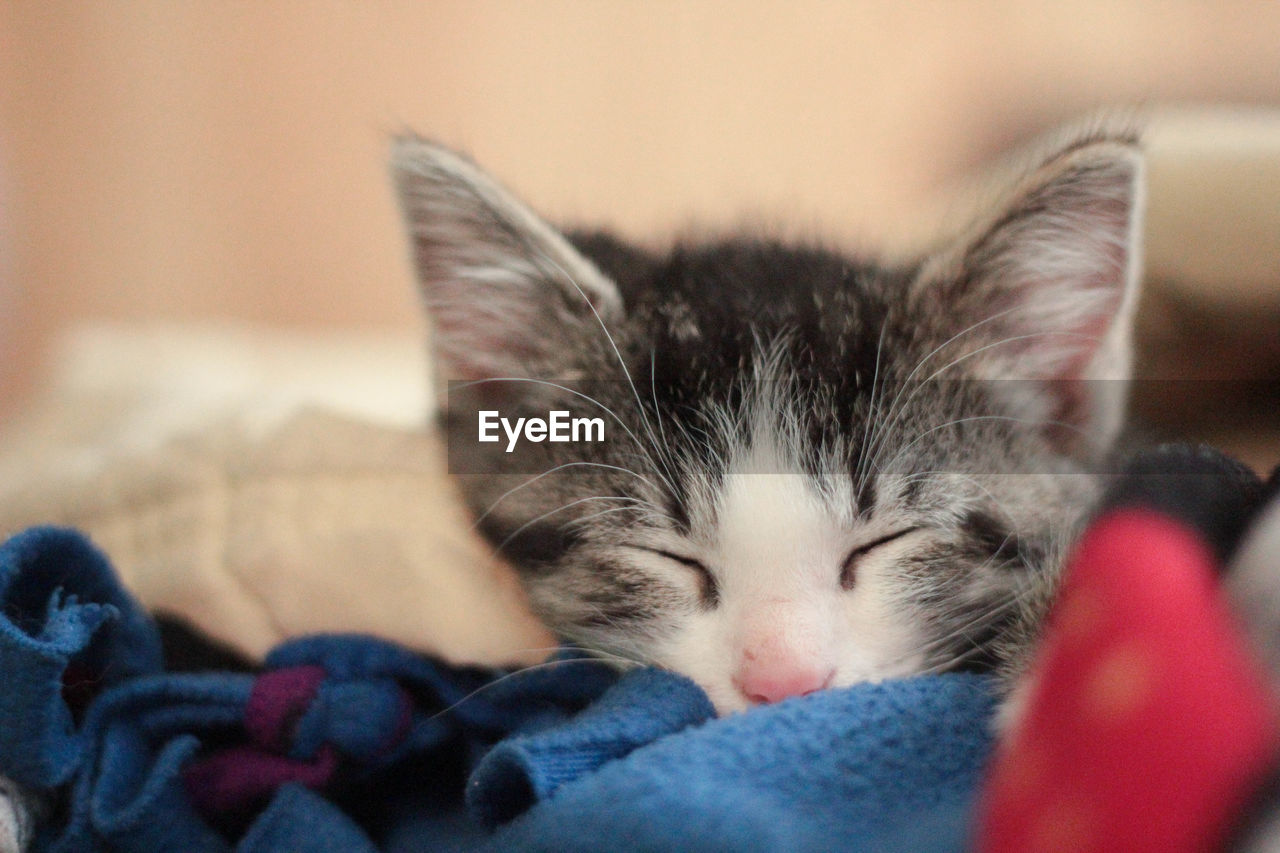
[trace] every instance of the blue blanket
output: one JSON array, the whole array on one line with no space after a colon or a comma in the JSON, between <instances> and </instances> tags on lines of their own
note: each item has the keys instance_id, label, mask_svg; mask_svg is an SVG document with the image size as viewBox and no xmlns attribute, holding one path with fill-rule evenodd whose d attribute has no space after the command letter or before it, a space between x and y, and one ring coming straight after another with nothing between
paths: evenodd
<instances>
[{"instance_id":1,"label":"blue blanket","mask_svg":"<svg viewBox=\"0 0 1280 853\"><path fill-rule=\"evenodd\" d=\"M717 720L703 691L681 676L648 668L619 673L568 649L540 667L509 673L451 667L367 636L315 636L283 644L257 672L166 672L156 626L121 586L105 558L75 531L36 527L0 545L0 772L37 807L36 851L301 851L305 853L429 850L619 850L956 851L964 848L971 804L989 747L990 692L983 678L967 675L926 677L821 692Z\"/></svg>"}]
</instances>

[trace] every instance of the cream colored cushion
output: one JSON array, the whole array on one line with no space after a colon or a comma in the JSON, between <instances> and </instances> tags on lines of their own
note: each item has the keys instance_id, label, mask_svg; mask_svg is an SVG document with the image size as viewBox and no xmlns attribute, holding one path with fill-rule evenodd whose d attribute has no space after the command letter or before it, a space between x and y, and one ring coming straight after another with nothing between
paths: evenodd
<instances>
[{"instance_id":1,"label":"cream colored cushion","mask_svg":"<svg viewBox=\"0 0 1280 853\"><path fill-rule=\"evenodd\" d=\"M426 424L420 342L194 328L150 330L97 328L72 336L49 395L7 431L0 460L0 529L7 534L35 523L78 526L104 548L126 581L147 606L183 615L207 633L257 657L286 637L317 631L367 631L458 662L501 663L542 658L553 641L526 609L517 582L478 540L450 485L440 444Z\"/></svg>"}]
</instances>

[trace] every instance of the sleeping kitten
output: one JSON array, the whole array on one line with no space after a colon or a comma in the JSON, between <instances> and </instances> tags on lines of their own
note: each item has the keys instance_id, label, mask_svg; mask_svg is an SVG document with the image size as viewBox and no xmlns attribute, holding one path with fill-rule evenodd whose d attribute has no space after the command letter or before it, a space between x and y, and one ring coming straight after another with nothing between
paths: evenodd
<instances>
[{"instance_id":1,"label":"sleeping kitten","mask_svg":"<svg viewBox=\"0 0 1280 853\"><path fill-rule=\"evenodd\" d=\"M429 312L452 468L485 536L517 567L537 612L559 635L620 661L660 665L690 676L723 714L833 686L962 668L994 668L1012 678L1024 666L1067 548L1098 487L1095 471L1122 426L1136 291L1141 159L1134 133L1094 128L1063 142L1035 163L972 231L910 264L883 266L821 247L737 237L655 253L598 233L561 235L464 157L419 138L403 138L395 145L393 167ZM603 420L607 441L478 440L481 413L543 418L556 409Z\"/></svg>"}]
</instances>

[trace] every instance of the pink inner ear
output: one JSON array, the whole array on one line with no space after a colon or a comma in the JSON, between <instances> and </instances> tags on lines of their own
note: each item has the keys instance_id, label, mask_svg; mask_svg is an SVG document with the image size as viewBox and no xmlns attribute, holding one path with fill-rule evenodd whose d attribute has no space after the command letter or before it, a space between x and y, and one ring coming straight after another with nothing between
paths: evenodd
<instances>
[{"instance_id":1,"label":"pink inner ear","mask_svg":"<svg viewBox=\"0 0 1280 853\"><path fill-rule=\"evenodd\" d=\"M494 305L464 304L441 307L433 312L433 334L442 375L445 380L473 381L501 377L519 377L528 375L530 365L536 362L540 353L532 312L525 311L516 317L517 306L511 306L511 315L500 316L493 312Z\"/></svg>"},{"instance_id":2,"label":"pink inner ear","mask_svg":"<svg viewBox=\"0 0 1280 853\"><path fill-rule=\"evenodd\" d=\"M993 354L998 358L1013 356L1005 366L1014 373L1044 380L1076 381L1086 375L1101 342L1123 302L1126 290L1133 196L1133 167L1126 161L1088 160L1068 166L1047 179L1045 184L1018 201L1002 221L976 244L974 279L978 284L981 308L993 313L1015 308L1000 324L1012 336L1026 335L1019 346Z\"/></svg>"},{"instance_id":3,"label":"pink inner ear","mask_svg":"<svg viewBox=\"0 0 1280 853\"><path fill-rule=\"evenodd\" d=\"M1046 389L1053 403L1048 418L1051 422L1046 427L1046 432L1053 445L1066 448L1078 445L1083 437L1077 430L1092 423L1096 414L1098 389L1091 386L1095 383L1109 380L1088 377L1090 365L1098 354L1099 344L1109 331L1115 308L1109 311L1096 313L1073 333L1073 340L1080 342L1078 347L1064 346L1068 353L1059 366L1054 376L1046 381ZM1110 301L1118 308L1119 298Z\"/></svg>"},{"instance_id":4,"label":"pink inner ear","mask_svg":"<svg viewBox=\"0 0 1280 853\"><path fill-rule=\"evenodd\" d=\"M497 335L473 335L465 341L456 341L450 346L441 348L442 360L449 374L446 378L450 380L470 381L506 377L520 377L528 374L527 366L533 361L536 353L533 347L520 345Z\"/></svg>"},{"instance_id":5,"label":"pink inner ear","mask_svg":"<svg viewBox=\"0 0 1280 853\"><path fill-rule=\"evenodd\" d=\"M1106 299L1099 299L1098 307L1069 330L1070 337L1061 344L1065 355L1052 379L1064 381L1076 381L1084 378L1115 318L1115 313L1120 306L1121 291L1117 288L1108 292Z\"/></svg>"}]
</instances>

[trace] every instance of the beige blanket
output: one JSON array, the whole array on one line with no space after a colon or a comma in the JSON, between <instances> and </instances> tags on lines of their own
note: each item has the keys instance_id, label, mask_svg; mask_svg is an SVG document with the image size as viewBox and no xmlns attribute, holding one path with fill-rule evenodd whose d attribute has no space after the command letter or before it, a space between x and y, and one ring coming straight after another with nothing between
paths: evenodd
<instances>
[{"instance_id":1,"label":"beige blanket","mask_svg":"<svg viewBox=\"0 0 1280 853\"><path fill-rule=\"evenodd\" d=\"M452 491L437 438L426 428L420 341L317 336L188 327L179 329L91 329L73 335L48 396L8 432L0 460L0 533L39 523L67 524L85 530L106 552L145 605L185 616L207 633L257 657L286 637L314 631L366 631L457 661L492 663L540 659L553 641L526 610L514 576L480 544Z\"/></svg>"}]
</instances>

